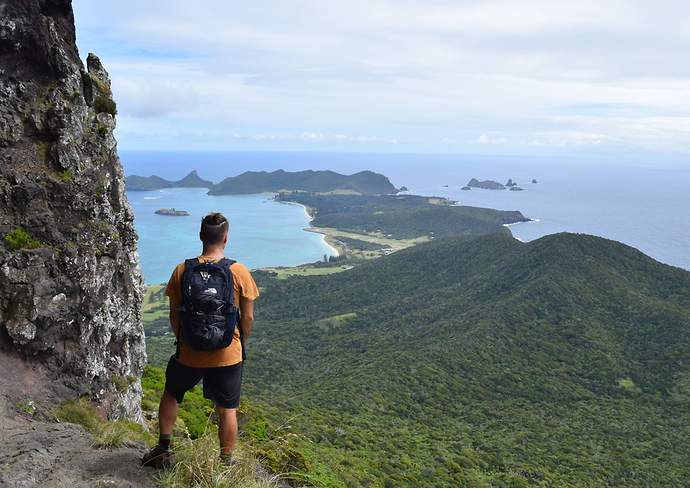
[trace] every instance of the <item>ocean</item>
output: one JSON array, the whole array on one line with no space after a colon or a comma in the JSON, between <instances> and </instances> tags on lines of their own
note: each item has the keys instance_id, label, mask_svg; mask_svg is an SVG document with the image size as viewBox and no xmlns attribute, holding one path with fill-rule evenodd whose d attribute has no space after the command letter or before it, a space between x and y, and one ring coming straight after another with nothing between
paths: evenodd
<instances>
[{"instance_id":1,"label":"ocean","mask_svg":"<svg viewBox=\"0 0 690 488\"><path fill-rule=\"evenodd\" d=\"M507 210L519 210L534 221L510 226L512 234L524 243L548 234L564 231L596 235L625 243L664 263L690 270L690 229L685 221L690 202L690 166L676 163L649 163L587 158L540 158L520 156L471 156L440 154L392 154L368 153L119 151L126 175L149 176L153 174L176 181L195 169L202 178L215 182L248 171L328 169L347 174L370 169L388 176L396 187L406 186L411 193L451 198L467 205ZM269 266L290 266L318 260L334 252L319 235L304 231L310 221L302 207L269 201L271 195L209 196L202 189L176 189L154 192L127 192L136 217L142 270L149 284L164 283L177 263L200 252L198 233L200 218L211 210L226 213L231 224L227 255L253 268ZM493 180L505 184L510 178L525 191L461 189L472 178ZM189 217L156 216L155 209L172 207L188 211Z\"/></svg>"}]
</instances>

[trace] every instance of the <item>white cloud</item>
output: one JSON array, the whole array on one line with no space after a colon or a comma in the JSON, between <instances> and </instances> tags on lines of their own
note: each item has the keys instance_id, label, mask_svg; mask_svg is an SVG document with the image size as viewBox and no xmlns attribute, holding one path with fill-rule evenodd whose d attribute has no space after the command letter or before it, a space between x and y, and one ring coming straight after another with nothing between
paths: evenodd
<instances>
[{"instance_id":1,"label":"white cloud","mask_svg":"<svg viewBox=\"0 0 690 488\"><path fill-rule=\"evenodd\" d=\"M120 113L141 117L161 117L177 113L194 111L199 102L199 95L192 86L166 80L144 79L137 79L129 77L118 77L113 79L113 89L116 94Z\"/></svg>"},{"instance_id":2,"label":"white cloud","mask_svg":"<svg viewBox=\"0 0 690 488\"><path fill-rule=\"evenodd\" d=\"M320 141L325 139L325 136L322 134L311 132L304 131L301 136L303 140L304 139L314 141Z\"/></svg>"},{"instance_id":3,"label":"white cloud","mask_svg":"<svg viewBox=\"0 0 690 488\"><path fill-rule=\"evenodd\" d=\"M336 134L335 138L342 141L359 142L388 143L397 144L398 140L393 138L393 139L386 138L374 136L355 136L353 137L342 134Z\"/></svg>"},{"instance_id":4,"label":"white cloud","mask_svg":"<svg viewBox=\"0 0 690 488\"><path fill-rule=\"evenodd\" d=\"M175 118L175 123L213 138L242 133L241 139L266 141L282 140L304 145L313 142L357 142L374 147L403 140L408 144L482 150L528 147L597 147L675 151L687 147L688 133L685 117L690 111L690 63L686 62L690 38L685 19L690 18L690 2L675 0L608 0L497 0L452 2L445 0L352 0L348 2L279 1L253 2L206 1L202 5L180 0L120 1L113 4L73 0L80 52L96 52L110 72L121 115L120 126L137 118ZM165 132L169 121L159 120L157 129L149 124L142 133ZM142 132L137 124L121 132Z\"/></svg>"},{"instance_id":5,"label":"white cloud","mask_svg":"<svg viewBox=\"0 0 690 488\"><path fill-rule=\"evenodd\" d=\"M488 137L485 133L482 133L477 142L481 144L506 144L509 142L507 138L504 137L492 139Z\"/></svg>"}]
</instances>

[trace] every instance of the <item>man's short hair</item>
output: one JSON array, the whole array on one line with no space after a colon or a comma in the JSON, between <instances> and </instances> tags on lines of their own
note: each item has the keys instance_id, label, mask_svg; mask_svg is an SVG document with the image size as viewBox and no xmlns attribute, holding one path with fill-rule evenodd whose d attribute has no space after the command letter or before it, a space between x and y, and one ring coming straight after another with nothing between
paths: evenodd
<instances>
[{"instance_id":1,"label":"man's short hair","mask_svg":"<svg viewBox=\"0 0 690 488\"><path fill-rule=\"evenodd\" d=\"M221 213L211 212L202 219L200 235L203 242L209 245L214 245L222 243L226 235L228 234L229 224L226 218Z\"/></svg>"}]
</instances>

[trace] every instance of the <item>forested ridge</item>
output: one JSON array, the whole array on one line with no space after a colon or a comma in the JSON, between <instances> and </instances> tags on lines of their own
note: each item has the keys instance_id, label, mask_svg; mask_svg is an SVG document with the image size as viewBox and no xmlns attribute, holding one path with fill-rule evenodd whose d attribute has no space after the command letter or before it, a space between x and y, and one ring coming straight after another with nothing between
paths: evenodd
<instances>
[{"instance_id":1,"label":"forested ridge","mask_svg":"<svg viewBox=\"0 0 690 488\"><path fill-rule=\"evenodd\" d=\"M363 171L350 175L344 175L331 171L316 171L310 170L295 172L287 172L283 170L278 170L273 172L259 171L261 172L248 171L237 176L227 178L211 188L209 195L246 194L283 191L332 192L349 192L366 195L397 193L396 189L386 176L370 171Z\"/></svg>"},{"instance_id":2,"label":"forested ridge","mask_svg":"<svg viewBox=\"0 0 690 488\"><path fill-rule=\"evenodd\" d=\"M273 419L297 416L291 427L308 439L303 448L323 463L316 471L328 472L351 486L684 486L690 476L690 428L688 359L690 355L690 273L658 263L634 249L612 241L584 235L557 234L524 244L501 234L438 239L335 275L277 280L259 272L256 277L263 294L256 306L256 325L249 344L244 395L260 400Z\"/></svg>"}]
</instances>

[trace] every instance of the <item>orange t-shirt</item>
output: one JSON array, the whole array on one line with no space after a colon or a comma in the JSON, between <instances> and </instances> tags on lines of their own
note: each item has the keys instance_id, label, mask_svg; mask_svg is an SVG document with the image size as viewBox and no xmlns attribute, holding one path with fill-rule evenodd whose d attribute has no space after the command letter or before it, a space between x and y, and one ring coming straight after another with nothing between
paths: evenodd
<instances>
[{"instance_id":1,"label":"orange t-shirt","mask_svg":"<svg viewBox=\"0 0 690 488\"><path fill-rule=\"evenodd\" d=\"M237 364L242 361L242 353L238 326L236 327L232 343L226 348L210 351L197 351L188 346L184 341L180 339L180 357L176 360L184 365L199 368L219 367ZM239 308L241 303L240 299L254 301L259 295L259 291L248 269L240 263L233 263L230 268L233 275L235 305ZM177 308L181 306L181 287L183 274L186 266L184 262L179 264L173 272L166 289L166 295L170 300L170 319L172 328L176 335L180 322L180 317ZM198 256L200 262L217 261L221 258L210 258L203 256Z\"/></svg>"}]
</instances>

